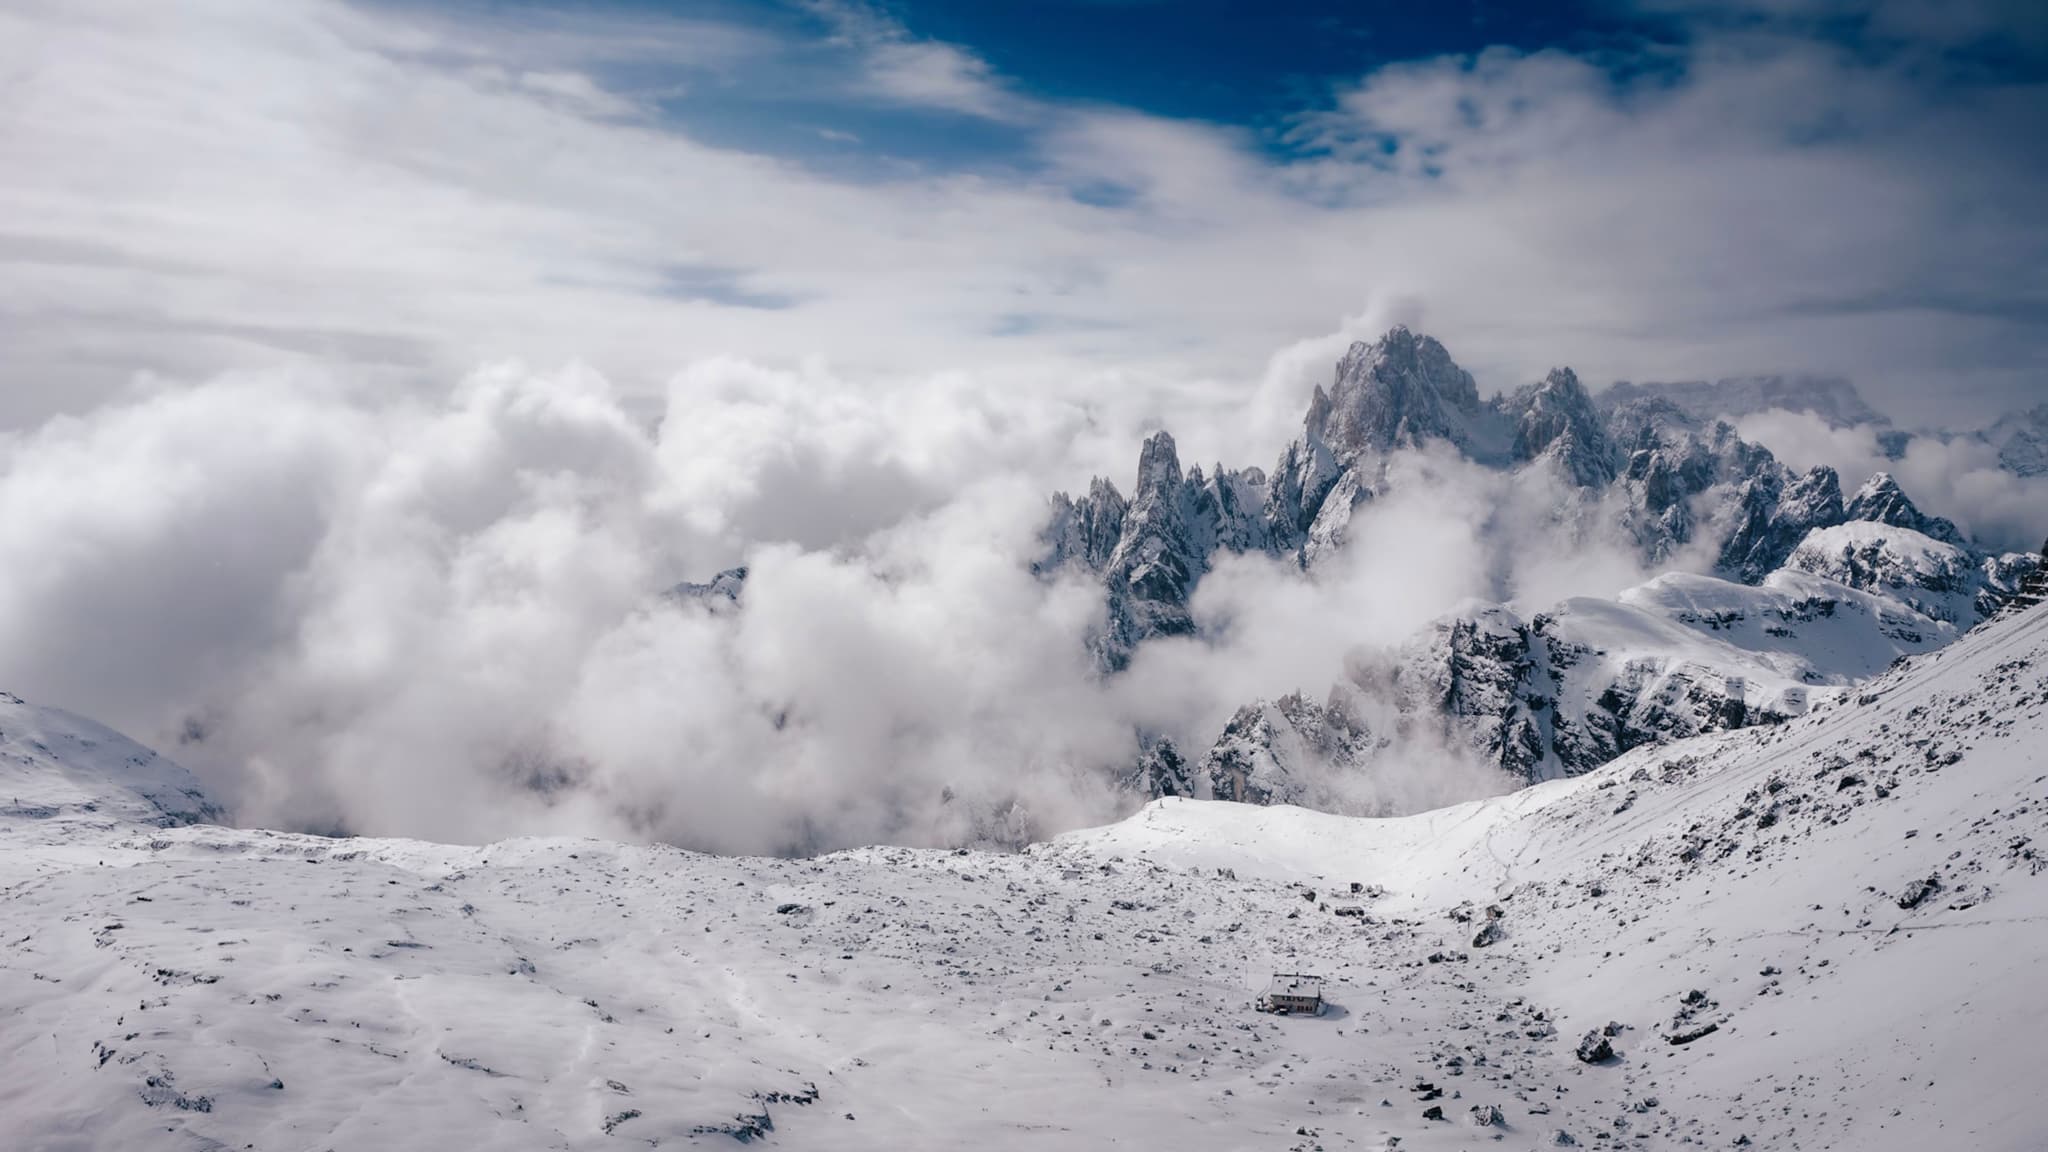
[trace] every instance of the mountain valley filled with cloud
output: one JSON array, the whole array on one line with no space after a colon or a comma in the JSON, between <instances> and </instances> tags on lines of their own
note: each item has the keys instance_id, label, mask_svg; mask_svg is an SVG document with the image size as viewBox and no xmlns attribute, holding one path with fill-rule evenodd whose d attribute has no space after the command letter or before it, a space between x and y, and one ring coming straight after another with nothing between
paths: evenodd
<instances>
[{"instance_id":1,"label":"mountain valley filled with cloud","mask_svg":"<svg viewBox=\"0 0 2048 1152\"><path fill-rule=\"evenodd\" d=\"M2048 1135L2027 1094L2048 1047L2035 971L2048 945L2048 326L2042 149L2026 129L2048 110L2048 23L2002 0L1478 5L1394 16L1287 0L1252 18L1228 3L527 2L0 3L0 341L0 1127L29 1149L875 1147L2039 1149Z\"/></svg>"}]
</instances>

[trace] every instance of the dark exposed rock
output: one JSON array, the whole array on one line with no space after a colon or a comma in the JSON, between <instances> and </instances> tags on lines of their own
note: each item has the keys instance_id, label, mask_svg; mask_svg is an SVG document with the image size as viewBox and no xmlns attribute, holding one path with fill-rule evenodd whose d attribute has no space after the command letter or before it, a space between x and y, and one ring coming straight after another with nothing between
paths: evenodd
<instances>
[{"instance_id":1,"label":"dark exposed rock","mask_svg":"<svg viewBox=\"0 0 2048 1152\"><path fill-rule=\"evenodd\" d=\"M1718 1031L1720 1026L1718 1022L1708 1022L1703 1024L1685 1027L1664 1037L1671 1045L1680 1046L1692 1043Z\"/></svg>"},{"instance_id":2,"label":"dark exposed rock","mask_svg":"<svg viewBox=\"0 0 2048 1152\"><path fill-rule=\"evenodd\" d=\"M1554 369L1542 383L1526 386L1506 399L1504 408L1515 425L1511 456L1518 463L1546 460L1554 462L1561 474L1582 488L1603 488L1615 478L1615 463L1603 424L1589 395L1570 368Z\"/></svg>"},{"instance_id":3,"label":"dark exposed rock","mask_svg":"<svg viewBox=\"0 0 2048 1152\"><path fill-rule=\"evenodd\" d=\"M1603 1063L1614 1059L1616 1054L1608 1037L1597 1030L1587 1032L1575 1051L1576 1058L1584 1063L1591 1064Z\"/></svg>"},{"instance_id":4,"label":"dark exposed rock","mask_svg":"<svg viewBox=\"0 0 2048 1152\"><path fill-rule=\"evenodd\" d=\"M1140 794L1150 798L1173 797L1193 798L1197 796L1192 770L1170 739L1160 737L1147 743L1132 768L1118 783L1123 791Z\"/></svg>"},{"instance_id":5,"label":"dark exposed rock","mask_svg":"<svg viewBox=\"0 0 2048 1152\"><path fill-rule=\"evenodd\" d=\"M1898 907L1904 910L1912 910L1940 891L1941 885L1939 878L1934 875L1909 882L1897 898L1896 902Z\"/></svg>"},{"instance_id":6,"label":"dark exposed rock","mask_svg":"<svg viewBox=\"0 0 2048 1152\"><path fill-rule=\"evenodd\" d=\"M1768 470L1745 481L1739 491L1735 524L1720 553L1719 567L1744 583L1756 583L1780 567L1813 529L1842 523L1845 514L1838 476L1831 468L1817 467L1788 484Z\"/></svg>"}]
</instances>

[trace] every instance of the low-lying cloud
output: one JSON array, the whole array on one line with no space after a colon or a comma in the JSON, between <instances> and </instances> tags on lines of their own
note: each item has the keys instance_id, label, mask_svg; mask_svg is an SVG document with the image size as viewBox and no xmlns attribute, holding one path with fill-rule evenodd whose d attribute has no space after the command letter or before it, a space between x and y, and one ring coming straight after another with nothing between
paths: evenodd
<instances>
[{"instance_id":1,"label":"low-lying cloud","mask_svg":"<svg viewBox=\"0 0 2048 1152\"><path fill-rule=\"evenodd\" d=\"M427 402L316 379L245 375L142 389L119 403L0 441L0 683L25 694L103 718L189 762L250 823L466 840L545 832L656 838L719 851L800 852L870 842L1010 841L1117 816L1133 801L1111 788L1145 733L1170 735L1197 756L1239 705L1297 690L1319 699L1359 645L1388 645L1468 598L1549 597L1640 578L1619 542L1604 551L1538 513L1568 501L1539 477L1509 478L1442 451L1395 458L1392 493L1361 509L1346 549L1309 576L1267 556L1224 557L1193 604L1207 638L1150 644L1124 675L1102 677L1086 646L1103 613L1102 587L1086 576L1034 577L1051 480L1114 441L1125 484L1140 428L1103 426L1087 408L1006 403L958 378L899 382L879 398L818 368L794 375L721 360L679 374L658 422L638 420L594 372L486 368ZM1506 781L1444 751L1419 748L1353 785L1361 806L1407 808L1499 789ZM736 560L751 566L740 609L716 611L662 597L664 588ZM862 506L862 476L920 494L911 513ZM846 528L805 539L761 533L748 519Z\"/></svg>"},{"instance_id":2,"label":"low-lying cloud","mask_svg":"<svg viewBox=\"0 0 2048 1152\"><path fill-rule=\"evenodd\" d=\"M1814 414L1773 410L1746 416L1736 422L1740 435L1766 446L1787 463L1803 469L1821 464L1835 468L1848 495L1879 470L1892 473L1922 511L1951 519L1982 546L2033 552L2048 535L2048 476L2023 477L2001 466L1998 446L1972 435L1928 434L1912 436L1896 458L1886 451L1880 437L1893 430L1868 424L1834 428Z\"/></svg>"}]
</instances>

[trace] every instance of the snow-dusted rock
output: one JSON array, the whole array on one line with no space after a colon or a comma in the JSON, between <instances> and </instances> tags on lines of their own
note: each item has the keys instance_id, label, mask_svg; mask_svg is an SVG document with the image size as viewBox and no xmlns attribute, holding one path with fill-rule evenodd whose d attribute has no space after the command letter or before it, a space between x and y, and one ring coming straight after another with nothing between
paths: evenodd
<instances>
[{"instance_id":1,"label":"snow-dusted rock","mask_svg":"<svg viewBox=\"0 0 2048 1152\"><path fill-rule=\"evenodd\" d=\"M668 591L667 596L672 602L697 605L714 612L728 611L738 605L748 574L748 568L740 566L718 572L709 582L695 583L687 582L676 585Z\"/></svg>"},{"instance_id":2,"label":"snow-dusted rock","mask_svg":"<svg viewBox=\"0 0 2048 1152\"><path fill-rule=\"evenodd\" d=\"M1811 533L1788 558L1788 568L1821 576L1850 587L1887 596L1931 618L1966 627L1997 608L2001 589L1993 582L2001 567L1995 562L1990 569L1958 545L1933 538L1913 528L1862 518Z\"/></svg>"},{"instance_id":3,"label":"snow-dusted rock","mask_svg":"<svg viewBox=\"0 0 2048 1152\"><path fill-rule=\"evenodd\" d=\"M1788 483L1768 470L1745 481L1738 493L1736 518L1720 553L1719 568L1745 583L1756 583L1781 566L1812 530L1841 524L1846 514L1837 474L1831 467L1819 466Z\"/></svg>"},{"instance_id":4,"label":"snow-dusted rock","mask_svg":"<svg viewBox=\"0 0 2048 1152\"><path fill-rule=\"evenodd\" d=\"M1514 424L1512 458L1519 463L1546 461L1573 483L1583 488L1604 488L1615 476L1615 458L1598 411L1574 372L1568 368L1553 369L1542 382L1524 387L1505 399L1502 407Z\"/></svg>"},{"instance_id":5,"label":"snow-dusted rock","mask_svg":"<svg viewBox=\"0 0 2048 1152\"><path fill-rule=\"evenodd\" d=\"M1948 520L1923 514L1906 495L1889 472L1878 472L1871 477L1848 503L1845 513L1846 520L1869 522L1912 530L1948 545L1964 547L1966 542L1957 527Z\"/></svg>"},{"instance_id":6,"label":"snow-dusted rock","mask_svg":"<svg viewBox=\"0 0 2048 1152\"><path fill-rule=\"evenodd\" d=\"M1333 774L1356 770L1363 764L1370 737L1361 722L1345 708L1340 694L1320 706L1297 693L1269 702L1257 702L1240 709L1202 759L1194 776L1197 797L1260 804L1289 804L1327 808L1336 806L1331 784Z\"/></svg>"}]
</instances>

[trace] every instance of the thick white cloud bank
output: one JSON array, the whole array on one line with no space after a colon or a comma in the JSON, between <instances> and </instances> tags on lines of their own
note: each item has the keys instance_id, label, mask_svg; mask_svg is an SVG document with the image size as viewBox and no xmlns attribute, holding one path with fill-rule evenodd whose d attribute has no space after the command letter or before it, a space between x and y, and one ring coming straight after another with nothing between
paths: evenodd
<instances>
[{"instance_id":1,"label":"thick white cloud bank","mask_svg":"<svg viewBox=\"0 0 2048 1152\"><path fill-rule=\"evenodd\" d=\"M635 421L597 373L484 369L428 403L313 379L241 376L153 389L0 443L0 684L96 716L163 744L202 773L245 821L471 841L521 832L606 833L726 851L801 851L867 842L1010 841L1113 816L1131 801L1110 787L1143 731L1170 734L1196 751L1249 699L1328 688L1355 647L1391 643L1468 598L1611 590L1640 577L1619 545L1561 547L1545 518L1560 494L1441 454L1399 458L1393 494L1361 510L1350 547L1312 579L1265 557L1225 559L1194 603L1210 639L1149 645L1126 675L1102 678L1084 643L1104 606L1092 580L1035 578L1050 473L1090 424L1084 410L1014 410L955 380L901 382L883 403L822 371L789 375L725 360L680 374L654 427ZM1360 807L1408 809L1500 789L1503 779L1440 750L1421 748L1355 789ZM749 516L803 522L807 512L760 502L841 501L840 524L865 516L864 483L922 494L923 510L839 540L763 542ZM712 612L663 600L663 588L737 558L752 566L741 611ZM1132 460L1136 428L1113 436Z\"/></svg>"}]
</instances>

